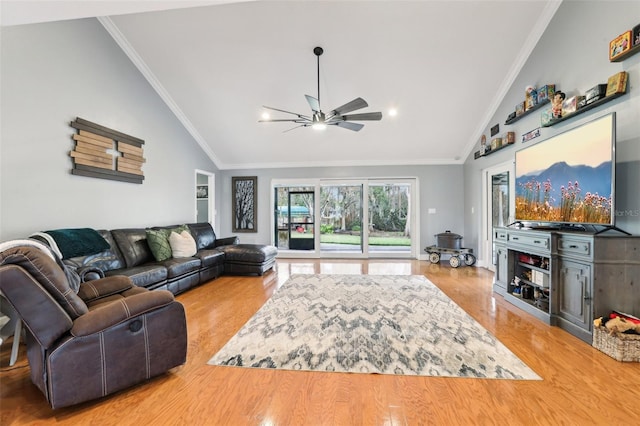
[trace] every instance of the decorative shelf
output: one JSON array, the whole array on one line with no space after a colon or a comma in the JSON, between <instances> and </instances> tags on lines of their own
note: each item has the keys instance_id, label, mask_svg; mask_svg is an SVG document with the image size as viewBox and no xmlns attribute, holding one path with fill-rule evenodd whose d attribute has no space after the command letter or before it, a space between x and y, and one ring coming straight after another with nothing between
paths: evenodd
<instances>
[{"instance_id":1,"label":"decorative shelf","mask_svg":"<svg viewBox=\"0 0 640 426\"><path fill-rule=\"evenodd\" d=\"M572 118L590 110L615 99L626 94L626 93L619 93L612 95L606 97L594 102L579 109L575 111L575 112L554 120L546 124L542 125L542 127L550 127L557 124L561 122Z\"/></svg>"},{"instance_id":2,"label":"decorative shelf","mask_svg":"<svg viewBox=\"0 0 640 426\"><path fill-rule=\"evenodd\" d=\"M505 125L509 125L521 119L549 103L550 103L550 99L547 99L539 103L526 111L522 114L511 119L505 121Z\"/></svg>"},{"instance_id":3,"label":"decorative shelf","mask_svg":"<svg viewBox=\"0 0 640 426\"><path fill-rule=\"evenodd\" d=\"M636 45L627 51L621 54L617 57L609 61L612 62L620 62L637 53L640 52L640 45Z\"/></svg>"},{"instance_id":4,"label":"decorative shelf","mask_svg":"<svg viewBox=\"0 0 640 426\"><path fill-rule=\"evenodd\" d=\"M482 154L474 158L475 159L481 158L487 156L496 152L504 148L516 145L513 143L509 143L511 144L505 144L495 149L485 152L485 154Z\"/></svg>"}]
</instances>

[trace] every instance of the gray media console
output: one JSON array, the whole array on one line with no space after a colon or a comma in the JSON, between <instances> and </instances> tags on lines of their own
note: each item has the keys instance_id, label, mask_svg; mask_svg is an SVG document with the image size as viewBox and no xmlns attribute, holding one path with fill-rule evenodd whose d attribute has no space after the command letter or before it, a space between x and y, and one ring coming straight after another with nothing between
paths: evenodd
<instances>
[{"instance_id":1,"label":"gray media console","mask_svg":"<svg viewBox=\"0 0 640 426\"><path fill-rule=\"evenodd\" d=\"M592 342L593 319L607 315L614 310L640 316L640 237L621 235L614 231L601 234L585 232L544 231L523 229L495 228L493 232L496 269L494 280L494 291L504 296L506 300L548 324L558 326L588 343Z\"/></svg>"}]
</instances>

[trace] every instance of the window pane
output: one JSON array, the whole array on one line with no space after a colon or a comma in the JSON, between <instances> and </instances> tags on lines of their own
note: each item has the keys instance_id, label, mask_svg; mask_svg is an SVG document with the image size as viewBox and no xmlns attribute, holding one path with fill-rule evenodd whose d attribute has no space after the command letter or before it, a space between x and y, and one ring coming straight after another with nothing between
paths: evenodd
<instances>
[{"instance_id":1,"label":"window pane","mask_svg":"<svg viewBox=\"0 0 640 426\"><path fill-rule=\"evenodd\" d=\"M379 184L370 182L368 198L369 213L368 217L369 241L369 252L411 252L410 192L411 186L407 184Z\"/></svg>"}]
</instances>

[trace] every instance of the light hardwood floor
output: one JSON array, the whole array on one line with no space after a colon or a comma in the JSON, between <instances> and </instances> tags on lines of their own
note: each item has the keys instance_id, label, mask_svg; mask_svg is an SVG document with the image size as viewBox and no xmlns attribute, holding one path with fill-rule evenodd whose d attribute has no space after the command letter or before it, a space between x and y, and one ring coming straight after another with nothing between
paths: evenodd
<instances>
[{"instance_id":1,"label":"light hardwood floor","mask_svg":"<svg viewBox=\"0 0 640 426\"><path fill-rule=\"evenodd\" d=\"M186 364L146 383L103 399L64 409L51 410L41 393L31 383L23 346L19 362L13 367L8 367L10 343L4 344L0 356L0 388L1 425L49 424L98 425L291 425L469 425L623 425L640 424L640 364L617 362L559 328L548 326L507 303L491 291L492 273L482 268L470 267L451 268L448 264L434 265L424 261L408 260L325 260L278 260L277 272L269 272L263 277L223 277L177 296L186 308L188 327L188 354ZM543 381L525 381L280 371L206 365L207 361L260 307L289 276L295 273L420 274L426 276L542 377Z\"/></svg>"}]
</instances>

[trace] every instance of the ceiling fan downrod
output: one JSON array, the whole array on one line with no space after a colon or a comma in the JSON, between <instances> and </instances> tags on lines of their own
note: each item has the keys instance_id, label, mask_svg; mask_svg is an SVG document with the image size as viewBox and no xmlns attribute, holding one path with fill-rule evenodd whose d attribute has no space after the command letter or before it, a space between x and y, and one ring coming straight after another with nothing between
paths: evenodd
<instances>
[{"instance_id":1,"label":"ceiling fan downrod","mask_svg":"<svg viewBox=\"0 0 640 426\"><path fill-rule=\"evenodd\" d=\"M320 99L320 88L319 71L320 73L319 64L319 59L320 57L323 53L323 48L319 47L315 47L313 51L314 53L317 57L317 97L319 108L320 110L320 104L321 106Z\"/></svg>"}]
</instances>

